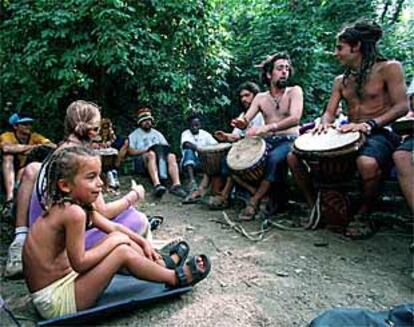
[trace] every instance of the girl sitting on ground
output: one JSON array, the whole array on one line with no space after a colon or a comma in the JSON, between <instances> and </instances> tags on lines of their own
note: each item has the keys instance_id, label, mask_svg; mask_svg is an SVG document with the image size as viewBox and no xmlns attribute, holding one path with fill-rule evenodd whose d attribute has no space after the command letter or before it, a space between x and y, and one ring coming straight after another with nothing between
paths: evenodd
<instances>
[{"instance_id":1,"label":"girl sitting on ground","mask_svg":"<svg viewBox=\"0 0 414 327\"><path fill-rule=\"evenodd\" d=\"M211 264L208 256L202 255L192 257L183 265L184 259L177 254L173 254L170 259L176 263L175 270L166 268L166 263L156 252L147 248L142 238L130 238L126 233L112 232L108 225L113 223L101 216L95 209L94 204L101 193L103 184L100 178L101 168L100 157L92 150L78 145L56 151L50 159L46 172L47 177L46 210L36 221L31 228L23 249L24 274L34 305L43 318L49 319L76 312L91 307L110 282L116 272L122 268L138 278L154 282L166 283L169 287L178 287L194 285L206 277L211 269ZM96 226L108 234L100 242L89 250L85 250L85 227ZM144 188L140 185L135 185L133 191L138 198L144 197Z\"/></svg>"},{"instance_id":2,"label":"girl sitting on ground","mask_svg":"<svg viewBox=\"0 0 414 327\"><path fill-rule=\"evenodd\" d=\"M25 168L17 195L17 201L15 237L9 248L5 272L6 277L14 276L22 272L22 266L21 255L24 242L28 232L28 229L41 214L43 210L42 205L44 192L43 187L47 183L44 172L48 161L46 159L42 164L38 163L32 163ZM71 103L67 109L65 119L65 131L66 137L62 143L60 143L59 148L69 147L79 145L91 146L91 141L98 135L101 122L101 116L99 108L96 104L82 100L78 100ZM104 216L127 227L131 230L151 240L151 235L148 221L145 215L131 206L136 202L132 191L120 199L107 203L100 193L94 204L96 210ZM85 239L85 243L87 250L103 238L105 234L95 228L88 230ZM130 198L130 203L126 203L126 198Z\"/></svg>"}]
</instances>

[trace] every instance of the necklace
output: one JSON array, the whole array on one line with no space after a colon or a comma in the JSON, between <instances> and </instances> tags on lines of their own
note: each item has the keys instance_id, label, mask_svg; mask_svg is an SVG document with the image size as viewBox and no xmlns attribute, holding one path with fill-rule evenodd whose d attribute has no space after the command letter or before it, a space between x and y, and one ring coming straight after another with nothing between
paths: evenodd
<instances>
[{"instance_id":1,"label":"necklace","mask_svg":"<svg viewBox=\"0 0 414 327\"><path fill-rule=\"evenodd\" d=\"M283 93L282 93L276 96L271 95L270 91L269 93L275 103L275 109L278 110L280 109L280 103L286 91L286 88L285 90L284 88Z\"/></svg>"}]
</instances>

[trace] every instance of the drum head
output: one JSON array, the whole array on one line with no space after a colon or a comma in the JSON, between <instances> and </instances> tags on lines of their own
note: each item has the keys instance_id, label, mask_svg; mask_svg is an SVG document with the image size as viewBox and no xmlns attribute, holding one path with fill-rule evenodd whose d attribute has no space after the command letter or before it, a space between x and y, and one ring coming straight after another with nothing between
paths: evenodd
<instances>
[{"instance_id":1,"label":"drum head","mask_svg":"<svg viewBox=\"0 0 414 327\"><path fill-rule=\"evenodd\" d=\"M310 133L304 134L300 136L296 139L294 143L294 147L298 150L303 151L329 151L342 148L354 143L360 139L361 135L359 132L342 133L332 128L329 128L327 133L316 134Z\"/></svg>"},{"instance_id":2,"label":"drum head","mask_svg":"<svg viewBox=\"0 0 414 327\"><path fill-rule=\"evenodd\" d=\"M118 154L118 150L114 148L110 147L111 148L104 148L98 149L96 150L99 155L104 156L113 156Z\"/></svg>"},{"instance_id":3,"label":"drum head","mask_svg":"<svg viewBox=\"0 0 414 327\"><path fill-rule=\"evenodd\" d=\"M414 118L410 117L402 117L394 122L391 126L393 131L398 134L401 135L412 135L414 132Z\"/></svg>"},{"instance_id":4,"label":"drum head","mask_svg":"<svg viewBox=\"0 0 414 327\"><path fill-rule=\"evenodd\" d=\"M227 163L231 170L242 170L247 169L255 165L263 156L266 150L266 144L264 140L258 137L252 137L243 139L235 143L230 150L227 156Z\"/></svg>"},{"instance_id":5,"label":"drum head","mask_svg":"<svg viewBox=\"0 0 414 327\"><path fill-rule=\"evenodd\" d=\"M229 149L232 145L233 144L229 143L223 142L225 143L221 143L215 144L202 146L198 148L198 151L201 152L213 152L225 150Z\"/></svg>"}]
</instances>

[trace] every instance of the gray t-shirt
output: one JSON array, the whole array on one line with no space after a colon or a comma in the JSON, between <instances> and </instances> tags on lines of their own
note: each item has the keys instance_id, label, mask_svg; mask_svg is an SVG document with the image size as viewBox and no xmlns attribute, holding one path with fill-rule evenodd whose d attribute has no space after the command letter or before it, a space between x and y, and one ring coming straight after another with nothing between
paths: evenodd
<instances>
[{"instance_id":1,"label":"gray t-shirt","mask_svg":"<svg viewBox=\"0 0 414 327\"><path fill-rule=\"evenodd\" d=\"M168 145L168 143L164 136L160 132L153 128L149 132L145 132L142 128L138 128L128 136L129 142L129 147L133 149L142 151L147 149L154 145L159 144L164 145Z\"/></svg>"}]
</instances>

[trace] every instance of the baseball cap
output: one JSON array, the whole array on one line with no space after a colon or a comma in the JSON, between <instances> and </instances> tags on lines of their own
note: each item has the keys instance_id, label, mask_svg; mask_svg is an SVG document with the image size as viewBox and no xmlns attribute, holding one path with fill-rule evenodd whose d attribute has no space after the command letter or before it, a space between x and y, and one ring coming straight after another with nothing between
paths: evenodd
<instances>
[{"instance_id":1,"label":"baseball cap","mask_svg":"<svg viewBox=\"0 0 414 327\"><path fill-rule=\"evenodd\" d=\"M26 116L19 116L19 114L15 113L11 115L8 121L10 125L22 124L23 123L31 123L35 120L31 118Z\"/></svg>"}]
</instances>

